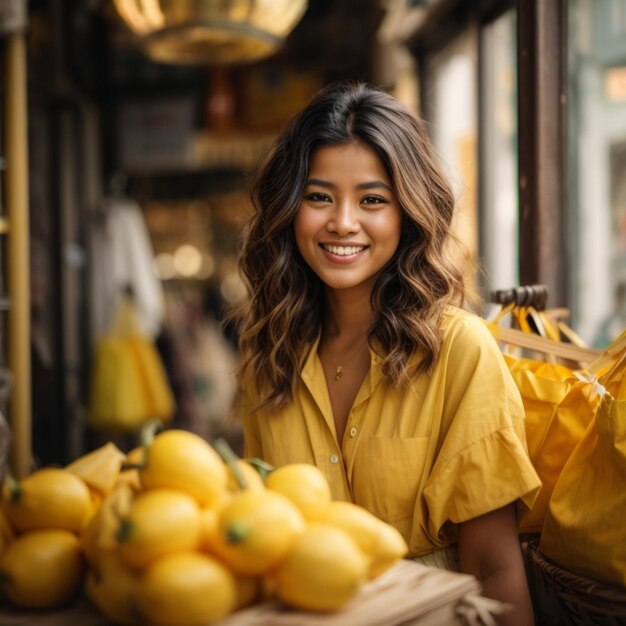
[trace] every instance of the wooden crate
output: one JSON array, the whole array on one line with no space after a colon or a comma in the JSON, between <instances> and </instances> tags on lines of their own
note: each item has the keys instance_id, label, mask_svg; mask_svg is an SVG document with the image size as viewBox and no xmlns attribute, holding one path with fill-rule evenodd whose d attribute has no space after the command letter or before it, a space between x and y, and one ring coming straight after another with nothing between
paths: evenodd
<instances>
[{"instance_id":1,"label":"wooden crate","mask_svg":"<svg viewBox=\"0 0 626 626\"><path fill-rule=\"evenodd\" d=\"M291 610L272 602L263 603L238 612L219 622L216 626L393 626L399 625L428 626L446 626L463 624L458 613L463 612L471 624L473 615L483 610L497 608L497 604L480 597L480 586L474 577L429 567L409 561L401 561L387 572L364 587L358 595L341 610L322 614ZM0 610L0 626L112 626L110 621L97 613L82 597L72 607L52 612L39 613L30 611Z\"/></svg>"}]
</instances>

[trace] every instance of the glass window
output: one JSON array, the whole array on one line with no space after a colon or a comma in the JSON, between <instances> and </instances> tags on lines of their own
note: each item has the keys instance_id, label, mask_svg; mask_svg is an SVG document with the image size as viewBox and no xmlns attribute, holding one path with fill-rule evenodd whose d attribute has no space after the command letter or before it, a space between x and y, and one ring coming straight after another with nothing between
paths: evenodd
<instances>
[{"instance_id":1,"label":"glass window","mask_svg":"<svg viewBox=\"0 0 626 626\"><path fill-rule=\"evenodd\" d=\"M477 211L476 206L477 150L476 75L476 39L474 31L468 30L439 51L428 57L426 66L427 88L425 92L425 105L433 141L453 186L457 200L457 213L452 227L465 248L457 252L457 264L465 269L464 274L469 290L475 289L475 279L473 268L477 255Z\"/></svg>"},{"instance_id":2,"label":"glass window","mask_svg":"<svg viewBox=\"0 0 626 626\"><path fill-rule=\"evenodd\" d=\"M626 327L626 2L622 0L569 0L569 12L568 161L568 193L571 281L570 287L572 316L575 328L584 339L598 347L605 346Z\"/></svg>"},{"instance_id":3,"label":"glass window","mask_svg":"<svg viewBox=\"0 0 626 626\"><path fill-rule=\"evenodd\" d=\"M484 274L481 278L483 294L486 298L491 290L515 287L519 282L518 171L516 15L515 10L510 10L481 29L481 144L480 203L480 255Z\"/></svg>"}]
</instances>

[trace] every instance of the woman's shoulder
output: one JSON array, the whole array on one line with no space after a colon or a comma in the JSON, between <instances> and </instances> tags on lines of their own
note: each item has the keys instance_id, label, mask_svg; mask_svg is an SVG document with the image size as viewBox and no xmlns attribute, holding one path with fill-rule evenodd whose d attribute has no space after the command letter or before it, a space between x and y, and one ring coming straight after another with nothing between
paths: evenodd
<instances>
[{"instance_id":1,"label":"woman's shoulder","mask_svg":"<svg viewBox=\"0 0 626 626\"><path fill-rule=\"evenodd\" d=\"M480 336L487 335L491 334L486 326L484 320L476 314L453 305L448 305L445 310L442 321L442 329L445 337L457 334L476 334Z\"/></svg>"},{"instance_id":2,"label":"woman's shoulder","mask_svg":"<svg viewBox=\"0 0 626 626\"><path fill-rule=\"evenodd\" d=\"M474 313L455 306L448 306L445 311L442 322L443 344L449 346L451 350L468 352L485 350L500 352L496 342L483 319Z\"/></svg>"}]
</instances>

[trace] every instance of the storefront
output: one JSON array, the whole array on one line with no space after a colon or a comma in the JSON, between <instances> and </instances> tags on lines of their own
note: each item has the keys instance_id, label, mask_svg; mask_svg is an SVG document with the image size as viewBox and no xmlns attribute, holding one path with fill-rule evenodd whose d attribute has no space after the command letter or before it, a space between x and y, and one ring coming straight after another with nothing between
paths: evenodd
<instances>
[{"instance_id":1,"label":"storefront","mask_svg":"<svg viewBox=\"0 0 626 626\"><path fill-rule=\"evenodd\" d=\"M481 295L486 298L491 291L521 284L546 283L549 293L548 307L567 307L571 314L570 323L586 342L602 348L624 328L624 284L623 153L625 108L623 68L626 55L626 6L620 0L539 2L446 2L432 3L417 31L408 41L420 68L422 112L433 125L433 135L444 159L457 176L463 239L485 272L476 278Z\"/></svg>"},{"instance_id":2,"label":"storefront","mask_svg":"<svg viewBox=\"0 0 626 626\"><path fill-rule=\"evenodd\" d=\"M246 194L248 176L284 121L323 84L338 78L368 79L390 90L427 119L438 151L454 183L458 199L457 233L471 262L478 262L478 272L468 265L467 279L484 302L495 289L540 283L548 286L548 307L567 307L571 325L588 344L605 345L624 325L624 209L626 9L622 0L535 2L442 0L435 2L320 2L311 4L280 52L255 65L175 65L152 62L139 50L109 3L34 3L27 17L29 235L31 290L25 305L32 310L32 331L8 332L12 344L3 341L4 366L20 340L32 357L13 387L13 398L32 396L35 450L38 462L60 461L77 455L88 437L84 427L94 338L109 326L113 311L96 310L94 271L100 262L95 252L107 213L104 205L129 201L141 210L154 254L154 265L167 305L158 315L190 319L208 315L219 317L225 304L236 300L241 289L236 270L238 234L250 210ZM208 405L212 372L193 366L194 405ZM6 118L0 147L6 158L10 119L9 84L3 84L2 105ZM10 62L9 29L2 41L3 63ZM18 317L19 303L14 292L8 320ZM226 336L221 344L226 355L234 349ZM198 426L192 412L180 418ZM14 262L8 250L4 275ZM200 354L192 362L207 362Z\"/></svg>"}]
</instances>

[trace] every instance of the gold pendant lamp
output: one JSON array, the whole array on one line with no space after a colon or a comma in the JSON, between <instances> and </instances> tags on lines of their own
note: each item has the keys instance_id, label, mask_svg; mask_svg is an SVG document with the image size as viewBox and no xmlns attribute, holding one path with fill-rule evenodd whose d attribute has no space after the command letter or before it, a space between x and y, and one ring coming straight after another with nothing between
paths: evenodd
<instances>
[{"instance_id":1,"label":"gold pendant lamp","mask_svg":"<svg viewBox=\"0 0 626 626\"><path fill-rule=\"evenodd\" d=\"M140 45L148 57L157 62L186 65L203 64L227 65L251 63L269 56L278 50L304 14L308 4L307 0L113 0L116 11L137 38Z\"/></svg>"}]
</instances>

